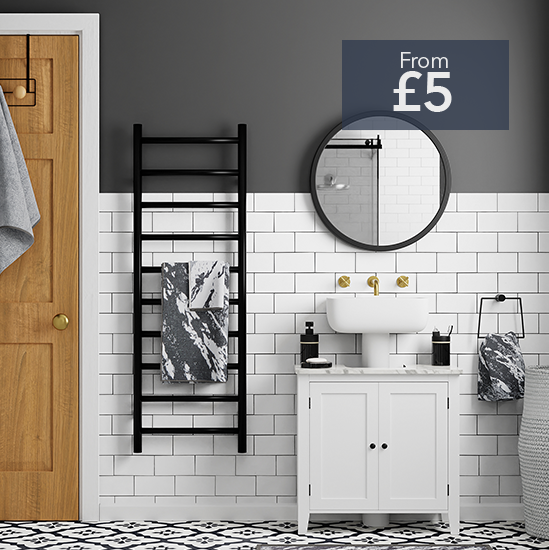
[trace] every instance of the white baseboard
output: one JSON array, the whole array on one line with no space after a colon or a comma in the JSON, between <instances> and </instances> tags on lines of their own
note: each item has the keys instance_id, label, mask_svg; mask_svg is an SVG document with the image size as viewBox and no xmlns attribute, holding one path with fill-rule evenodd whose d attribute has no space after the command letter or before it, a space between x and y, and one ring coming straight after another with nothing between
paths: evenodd
<instances>
[{"instance_id":1,"label":"white baseboard","mask_svg":"<svg viewBox=\"0 0 549 550\"><path fill-rule=\"evenodd\" d=\"M254 506L235 505L229 506L208 506L204 505L182 506L176 507L159 505L145 506L111 505L100 505L100 520L153 520L176 521L194 521L199 520L222 521L228 520L239 521L297 521L297 505Z\"/></svg>"},{"instance_id":2,"label":"white baseboard","mask_svg":"<svg viewBox=\"0 0 549 550\"><path fill-rule=\"evenodd\" d=\"M192 521L200 520L221 521L227 520L240 521L297 521L297 505L288 504L287 505L257 506L234 505L230 506L209 506L201 505L173 507L160 505L144 506L112 505L100 505L100 520L141 520ZM462 506L460 510L462 521L497 521L501 520L518 521L524 521L524 512L522 504L478 504ZM360 515L325 514L312 517L311 520L324 521L347 519L359 519ZM409 518L403 516L399 519L417 520L418 515Z\"/></svg>"},{"instance_id":3,"label":"white baseboard","mask_svg":"<svg viewBox=\"0 0 549 550\"><path fill-rule=\"evenodd\" d=\"M524 521L524 509L523 504L519 503L516 504L512 503L502 503L500 504L478 504L461 506L460 511L460 519L464 521L497 521L501 520L518 521Z\"/></svg>"}]
</instances>

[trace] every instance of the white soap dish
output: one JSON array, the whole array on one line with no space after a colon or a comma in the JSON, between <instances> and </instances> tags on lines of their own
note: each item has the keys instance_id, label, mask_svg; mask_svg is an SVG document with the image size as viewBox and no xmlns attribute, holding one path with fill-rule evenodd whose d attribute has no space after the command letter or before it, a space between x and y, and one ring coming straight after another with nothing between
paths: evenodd
<instances>
[{"instance_id":1,"label":"white soap dish","mask_svg":"<svg viewBox=\"0 0 549 550\"><path fill-rule=\"evenodd\" d=\"M301 365L304 368L330 368L332 367L332 363L325 358L318 357L316 358L311 358L307 359L305 363Z\"/></svg>"}]
</instances>

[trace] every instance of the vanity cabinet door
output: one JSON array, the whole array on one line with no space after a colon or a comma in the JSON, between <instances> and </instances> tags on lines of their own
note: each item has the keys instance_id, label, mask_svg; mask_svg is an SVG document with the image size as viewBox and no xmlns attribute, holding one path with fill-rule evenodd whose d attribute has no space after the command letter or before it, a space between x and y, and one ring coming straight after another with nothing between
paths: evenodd
<instances>
[{"instance_id":1,"label":"vanity cabinet door","mask_svg":"<svg viewBox=\"0 0 549 550\"><path fill-rule=\"evenodd\" d=\"M380 405L379 422L380 443L379 458L379 508L384 510L426 511L447 508L448 458L447 452L448 394L447 384L443 382L427 383L392 383L379 385L379 401Z\"/></svg>"},{"instance_id":2,"label":"vanity cabinet door","mask_svg":"<svg viewBox=\"0 0 549 550\"><path fill-rule=\"evenodd\" d=\"M309 504L311 511L322 510L357 511L374 510L378 508L378 383L310 383L310 497ZM369 448L372 443L376 448Z\"/></svg>"}]
</instances>

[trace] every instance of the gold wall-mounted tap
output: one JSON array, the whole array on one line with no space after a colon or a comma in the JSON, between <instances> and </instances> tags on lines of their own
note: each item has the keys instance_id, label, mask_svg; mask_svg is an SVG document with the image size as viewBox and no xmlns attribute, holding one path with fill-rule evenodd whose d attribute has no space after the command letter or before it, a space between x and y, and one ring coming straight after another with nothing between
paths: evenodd
<instances>
[{"instance_id":1,"label":"gold wall-mounted tap","mask_svg":"<svg viewBox=\"0 0 549 550\"><path fill-rule=\"evenodd\" d=\"M408 287L409 283L409 278L406 276L399 276L397 279L397 284L400 288L404 288Z\"/></svg>"},{"instance_id":2,"label":"gold wall-mounted tap","mask_svg":"<svg viewBox=\"0 0 549 550\"><path fill-rule=\"evenodd\" d=\"M346 275L343 275L338 279L338 283L341 288L345 288L349 287L351 283L351 279L350 277Z\"/></svg>"}]
</instances>

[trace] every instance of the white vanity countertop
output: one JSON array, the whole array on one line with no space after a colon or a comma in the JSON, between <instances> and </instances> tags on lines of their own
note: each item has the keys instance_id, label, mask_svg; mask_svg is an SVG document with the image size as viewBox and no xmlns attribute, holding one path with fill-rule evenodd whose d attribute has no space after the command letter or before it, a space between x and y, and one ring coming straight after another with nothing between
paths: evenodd
<instances>
[{"instance_id":1,"label":"white vanity countertop","mask_svg":"<svg viewBox=\"0 0 549 550\"><path fill-rule=\"evenodd\" d=\"M404 367L384 369L361 367L348 367L344 365L337 364L329 368L302 368L298 365L294 365L296 374L304 374L308 375L312 374L343 375L383 375L387 374L396 375L418 375L416 374L429 375L452 374L457 375L462 373L462 370L453 368L443 367L437 367L426 365L411 365Z\"/></svg>"}]
</instances>

